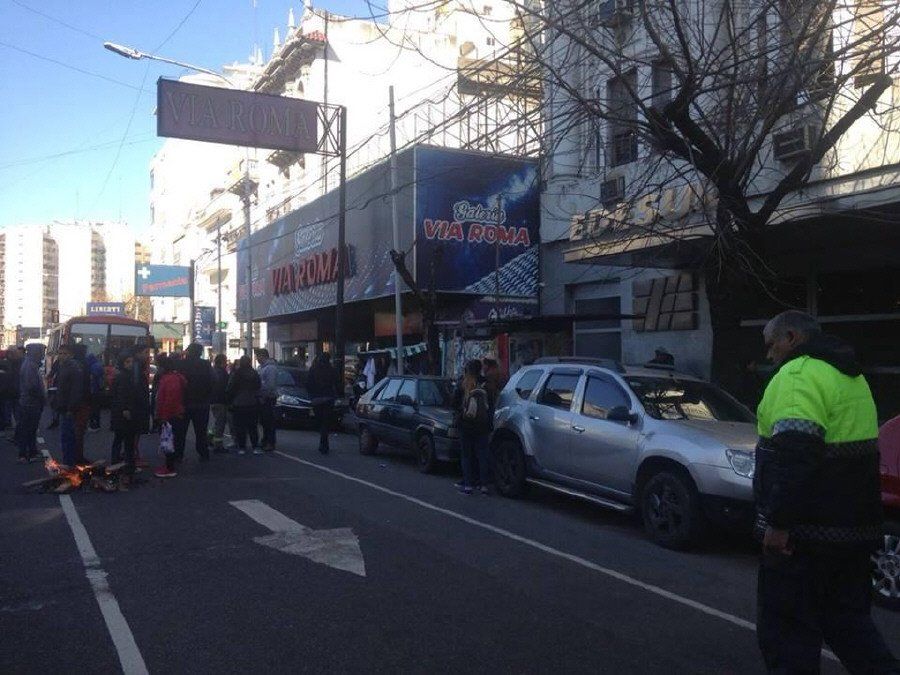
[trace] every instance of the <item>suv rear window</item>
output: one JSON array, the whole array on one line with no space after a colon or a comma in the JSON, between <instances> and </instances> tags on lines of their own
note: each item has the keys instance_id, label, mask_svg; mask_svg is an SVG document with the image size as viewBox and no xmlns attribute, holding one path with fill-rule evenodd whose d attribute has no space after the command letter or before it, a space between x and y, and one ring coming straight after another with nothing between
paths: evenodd
<instances>
[{"instance_id":1,"label":"suv rear window","mask_svg":"<svg viewBox=\"0 0 900 675\"><path fill-rule=\"evenodd\" d=\"M552 373L548 379L538 399L538 403L565 410L570 409L576 387L580 378L580 374L564 373Z\"/></svg>"},{"instance_id":2,"label":"suv rear window","mask_svg":"<svg viewBox=\"0 0 900 675\"><path fill-rule=\"evenodd\" d=\"M540 379L542 372L541 370L530 370L523 373L515 384L515 392L523 399L528 399Z\"/></svg>"}]
</instances>

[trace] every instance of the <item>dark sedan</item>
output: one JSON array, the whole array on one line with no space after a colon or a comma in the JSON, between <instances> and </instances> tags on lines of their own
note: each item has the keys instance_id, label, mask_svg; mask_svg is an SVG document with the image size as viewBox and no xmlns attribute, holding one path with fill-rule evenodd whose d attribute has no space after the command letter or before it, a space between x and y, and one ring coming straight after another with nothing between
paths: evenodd
<instances>
[{"instance_id":1,"label":"dark sedan","mask_svg":"<svg viewBox=\"0 0 900 675\"><path fill-rule=\"evenodd\" d=\"M424 473L432 472L440 461L456 461L459 457L459 435L451 405L452 385L449 380L423 376L392 376L382 380L360 398L356 406L360 453L374 454L380 442L411 451L417 459L419 468Z\"/></svg>"},{"instance_id":2,"label":"dark sedan","mask_svg":"<svg viewBox=\"0 0 900 675\"><path fill-rule=\"evenodd\" d=\"M298 368L283 366L277 366L275 415L276 425L283 427L294 427L309 426L315 424L315 414L306 387L307 371ZM343 417L347 410L347 405L344 400L340 399L335 402L333 421L336 429L341 427Z\"/></svg>"}]
</instances>

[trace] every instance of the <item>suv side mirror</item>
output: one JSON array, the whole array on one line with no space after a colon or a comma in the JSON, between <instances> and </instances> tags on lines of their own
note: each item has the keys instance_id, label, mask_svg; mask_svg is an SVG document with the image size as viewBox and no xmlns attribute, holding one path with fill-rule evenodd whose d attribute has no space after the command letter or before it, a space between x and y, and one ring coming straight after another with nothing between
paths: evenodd
<instances>
[{"instance_id":1,"label":"suv side mirror","mask_svg":"<svg viewBox=\"0 0 900 675\"><path fill-rule=\"evenodd\" d=\"M618 406L609 410L606 417L607 421L621 422L625 422L629 424L633 424L637 423L639 419L637 414L632 412L625 406Z\"/></svg>"},{"instance_id":2,"label":"suv side mirror","mask_svg":"<svg viewBox=\"0 0 900 675\"><path fill-rule=\"evenodd\" d=\"M415 408L417 407L415 401L409 396L404 394L397 397L396 402L398 405L407 406Z\"/></svg>"}]
</instances>

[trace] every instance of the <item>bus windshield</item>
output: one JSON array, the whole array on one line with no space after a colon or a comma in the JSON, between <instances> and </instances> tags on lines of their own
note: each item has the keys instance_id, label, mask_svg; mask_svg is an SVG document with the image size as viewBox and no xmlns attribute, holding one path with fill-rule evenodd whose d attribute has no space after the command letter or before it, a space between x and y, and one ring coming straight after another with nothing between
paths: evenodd
<instances>
[{"instance_id":1,"label":"bus windshield","mask_svg":"<svg viewBox=\"0 0 900 675\"><path fill-rule=\"evenodd\" d=\"M88 352L101 358L107 346L107 336L109 325L96 323L76 323L71 326L69 334L69 339L74 343L81 343L86 345Z\"/></svg>"}]
</instances>

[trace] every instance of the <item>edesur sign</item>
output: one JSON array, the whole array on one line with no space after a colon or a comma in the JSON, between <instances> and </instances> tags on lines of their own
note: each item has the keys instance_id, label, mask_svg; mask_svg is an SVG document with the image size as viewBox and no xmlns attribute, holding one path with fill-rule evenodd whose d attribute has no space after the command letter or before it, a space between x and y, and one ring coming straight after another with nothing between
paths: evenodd
<instances>
[{"instance_id":1,"label":"edesur sign","mask_svg":"<svg viewBox=\"0 0 900 675\"><path fill-rule=\"evenodd\" d=\"M315 102L299 99L224 88L199 85L161 78L158 82L157 97L157 132L159 136L306 153L316 151L318 146L317 114L318 106Z\"/></svg>"}]
</instances>

